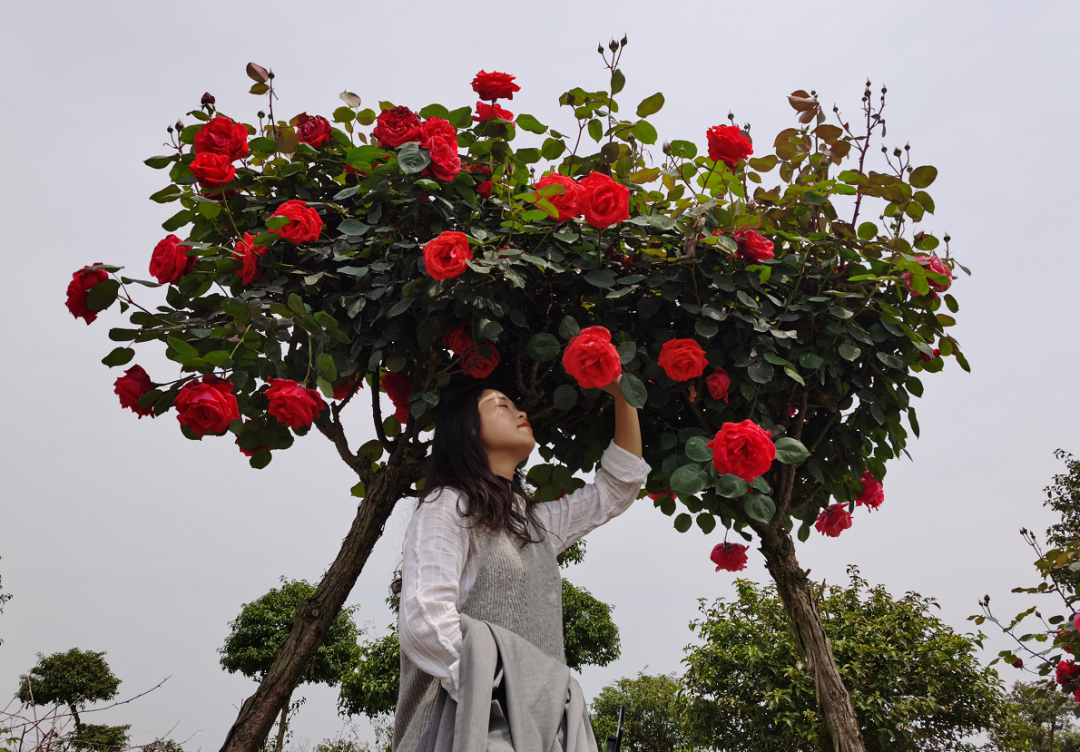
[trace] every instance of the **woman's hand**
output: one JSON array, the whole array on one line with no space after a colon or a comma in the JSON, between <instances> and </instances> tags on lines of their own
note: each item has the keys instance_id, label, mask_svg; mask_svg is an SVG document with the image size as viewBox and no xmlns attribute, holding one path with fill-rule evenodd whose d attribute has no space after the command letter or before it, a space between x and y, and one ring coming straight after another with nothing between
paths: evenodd
<instances>
[{"instance_id":1,"label":"woman's hand","mask_svg":"<svg viewBox=\"0 0 1080 752\"><path fill-rule=\"evenodd\" d=\"M601 391L606 392L617 399L624 399L621 390L620 383L622 378L622 374L619 374L615 379L605 387L601 387Z\"/></svg>"},{"instance_id":2,"label":"woman's hand","mask_svg":"<svg viewBox=\"0 0 1080 752\"><path fill-rule=\"evenodd\" d=\"M621 374L601 390L611 395L614 399L615 433L614 440L617 445L638 457L642 457L642 442L639 424L638 411L627 402L621 390L620 383L622 376Z\"/></svg>"}]
</instances>

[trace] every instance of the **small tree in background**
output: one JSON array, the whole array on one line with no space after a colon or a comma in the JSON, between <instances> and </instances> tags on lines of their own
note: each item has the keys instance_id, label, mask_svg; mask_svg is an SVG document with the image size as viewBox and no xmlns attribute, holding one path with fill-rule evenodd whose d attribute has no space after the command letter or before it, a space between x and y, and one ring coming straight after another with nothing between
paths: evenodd
<instances>
[{"instance_id":1,"label":"small tree in background","mask_svg":"<svg viewBox=\"0 0 1080 752\"><path fill-rule=\"evenodd\" d=\"M1080 734L1075 723L1073 711L1075 704L1067 695L1047 689L1044 683L1015 682L1007 698L1007 711L1003 718L989 733L991 744L983 748L987 752L1080 752Z\"/></svg>"},{"instance_id":2,"label":"small tree in background","mask_svg":"<svg viewBox=\"0 0 1080 752\"><path fill-rule=\"evenodd\" d=\"M590 705L590 716L599 749L605 749L607 738L616 733L620 706L626 706L622 748L628 752L669 752L694 748L686 717L688 702L684 694L682 682L675 674L650 676L640 671L636 679L622 678L604 687Z\"/></svg>"},{"instance_id":3,"label":"small tree in background","mask_svg":"<svg viewBox=\"0 0 1080 752\"><path fill-rule=\"evenodd\" d=\"M231 629L223 647L219 649L221 666L232 674L236 672L260 682L271 666L278 651L292 629L298 609L314 592L315 587L302 580L289 581L282 577L282 587L272 589L256 601L245 604L236 619L229 625ZM360 633L352 618L355 608L346 608L339 611L313 658L303 671L301 683L320 683L333 687L355 666L361 654L357 643ZM288 725L291 696L281 708L275 750L282 752Z\"/></svg>"},{"instance_id":4,"label":"small tree in background","mask_svg":"<svg viewBox=\"0 0 1080 752\"><path fill-rule=\"evenodd\" d=\"M996 726L1003 712L999 680L994 670L980 666L975 654L983 636L957 634L929 612L937 603L911 592L896 600L881 585L870 588L855 567L849 567L850 586L822 586L817 594L825 628L846 686L850 689L866 749L872 752L917 752L970 749L964 738ZM704 644L688 647L684 682L689 700L688 723L697 746L753 752L785 752L827 749L825 722L815 695L813 679L792 638L783 606L774 589L737 579L738 600L701 604L703 617L691 625Z\"/></svg>"},{"instance_id":5,"label":"small tree in background","mask_svg":"<svg viewBox=\"0 0 1080 752\"><path fill-rule=\"evenodd\" d=\"M84 726L78 712L90 703L111 700L116 696L121 682L112 672L104 658L105 652L82 651L76 647L66 652L59 652L46 657L38 653L39 662L25 675L21 676L17 697L25 705L49 706L55 703L68 707L76 725L75 738L81 737ZM110 728L95 726L93 734L115 739L102 729Z\"/></svg>"}]
</instances>

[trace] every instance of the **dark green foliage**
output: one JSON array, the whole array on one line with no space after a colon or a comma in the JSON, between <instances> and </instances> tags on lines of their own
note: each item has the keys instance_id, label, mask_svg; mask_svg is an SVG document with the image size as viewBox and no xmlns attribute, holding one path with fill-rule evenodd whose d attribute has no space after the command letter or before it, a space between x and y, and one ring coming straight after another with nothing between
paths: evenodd
<instances>
[{"instance_id":1,"label":"dark green foliage","mask_svg":"<svg viewBox=\"0 0 1080 752\"><path fill-rule=\"evenodd\" d=\"M824 587L819 606L841 675L851 693L867 752L917 752L964 749L964 737L994 727L1003 712L997 672L980 666L975 654L982 637L957 634L929 612L937 603L911 592L896 600L881 586L870 588L854 567L849 567L851 585ZM738 579L738 600L701 606L703 617L691 625L704 644L687 648L685 686L690 701L688 716L690 729L699 745L744 752L788 752L792 750L819 750L824 740L824 720L818 711L813 678L790 636L787 615L773 588Z\"/></svg>"},{"instance_id":2,"label":"dark green foliage","mask_svg":"<svg viewBox=\"0 0 1080 752\"><path fill-rule=\"evenodd\" d=\"M681 682L673 675L651 676L640 672L636 679L623 678L604 687L590 705L590 714L599 749L604 750L608 736L616 734L619 706L626 706L622 747L627 752L670 752L693 749L692 740L686 724L687 700L683 694Z\"/></svg>"},{"instance_id":3,"label":"dark green foliage","mask_svg":"<svg viewBox=\"0 0 1080 752\"><path fill-rule=\"evenodd\" d=\"M611 618L612 606L596 599L586 590L575 586L564 578L562 584L562 600L566 662L571 669L579 672L584 665L606 666L620 656L620 642L619 631Z\"/></svg>"},{"instance_id":4,"label":"dark green foliage","mask_svg":"<svg viewBox=\"0 0 1080 752\"><path fill-rule=\"evenodd\" d=\"M128 745L128 730L131 725L113 726L94 724L84 724L71 738L72 745L75 749L90 752L118 752Z\"/></svg>"},{"instance_id":5,"label":"dark green foliage","mask_svg":"<svg viewBox=\"0 0 1080 752\"><path fill-rule=\"evenodd\" d=\"M292 627L297 607L314 593L314 587L303 580L286 581L283 577L281 587L273 589L256 601L244 605L236 620L230 623L231 630L223 647L219 649L221 666L231 673L238 672L250 678L261 680ZM302 682L336 685L342 674L354 666L360 655L360 649L357 643L360 634L352 618L353 609L344 609L334 620L313 661L304 673Z\"/></svg>"},{"instance_id":6,"label":"dark green foliage","mask_svg":"<svg viewBox=\"0 0 1080 752\"><path fill-rule=\"evenodd\" d=\"M1048 543L1055 549L1066 550L1075 549L1080 538L1080 460L1061 450L1057 450L1054 455L1066 464L1066 472L1055 475L1051 485L1047 487L1045 505L1060 516L1060 521L1050 526L1047 532ZM1055 570L1055 578L1063 585L1075 592L1080 584L1080 568L1075 569L1067 565Z\"/></svg>"},{"instance_id":7,"label":"dark green foliage","mask_svg":"<svg viewBox=\"0 0 1080 752\"><path fill-rule=\"evenodd\" d=\"M338 702L339 712L343 715L357 715L362 714L372 717L384 714L392 714L396 707L400 677L400 648L396 630L391 625L391 633L384 638L364 643L360 649L360 658L355 668L342 676Z\"/></svg>"},{"instance_id":8,"label":"dark green foliage","mask_svg":"<svg viewBox=\"0 0 1080 752\"><path fill-rule=\"evenodd\" d=\"M104 658L105 652L84 651L74 648L66 652L53 654L47 657L38 654L39 661L27 674L21 676L17 697L23 704L48 705L55 703L67 706L71 709L77 728L83 728L78 712L89 703L110 700L116 696L121 681L112 672Z\"/></svg>"}]
</instances>

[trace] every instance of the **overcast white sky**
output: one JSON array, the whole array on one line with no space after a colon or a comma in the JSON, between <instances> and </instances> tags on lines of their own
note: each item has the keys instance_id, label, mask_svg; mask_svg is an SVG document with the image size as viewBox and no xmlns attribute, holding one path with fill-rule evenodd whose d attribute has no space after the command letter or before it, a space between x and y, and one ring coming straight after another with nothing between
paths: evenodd
<instances>
[{"instance_id":1,"label":"overcast white sky","mask_svg":"<svg viewBox=\"0 0 1080 752\"><path fill-rule=\"evenodd\" d=\"M253 682L221 671L215 654L240 606L275 586L280 576L317 581L335 554L354 512L349 472L316 433L260 471L250 470L230 440L186 441L172 416L143 421L120 409L111 384L121 372L101 366L119 312L108 312L89 328L69 315L62 302L72 270L104 260L142 276L172 208L146 200L168 180L141 161L163 151L164 129L211 91L229 115L252 122L264 100L248 95L247 61L274 68L281 97L276 113L331 113L343 88L355 91L372 107L382 98L417 108L434 101L453 107L475 102L468 83L480 68L515 73L522 88L508 108L567 126L555 100L566 88L606 85L595 44L627 33L625 107L660 89L668 102L654 121L662 137L696 140L733 110L766 153L776 131L795 123L784 95L811 87L854 118L865 78L889 85L888 145L911 143L915 164L935 164L937 216L926 226L953 236L953 252L975 272L953 286L962 307L956 332L974 369L969 376L950 361L944 373L929 377L918 410L924 438L909 446L914 460L891 464L880 513L858 512L854 526L837 539L814 537L798 551L813 577L840 583L850 562L898 595L909 589L940 599L943 619L961 630L984 592L1006 613L1027 603L1007 591L1036 578L1018 527L1046 528L1041 490L1059 468L1053 449L1080 450L1075 391L1078 357L1075 303L1079 267L1075 246L1080 6L1073 2L822 2L473 2L61 2L6 2L0 34L0 200L6 280L1 297L0 577L13 598L0 619L0 706L38 654L79 648L105 651L127 697L172 677L150 696L93 717L93 722L132 723L133 742L144 743L170 730L191 749L216 750ZM587 560L567 575L616 607L624 656L610 667L586 669L581 679L588 697L619 676L677 670L698 599L730 596L732 575L713 572L707 555L719 536L681 535L646 501L590 537ZM349 599L379 635L392 618L383 601L410 510L400 507ZM305 688L296 739L312 744L341 730L333 690ZM173 372L160 353L136 358L155 377ZM767 581L760 554L753 553L746 576ZM357 414L351 440L368 440Z\"/></svg>"}]
</instances>

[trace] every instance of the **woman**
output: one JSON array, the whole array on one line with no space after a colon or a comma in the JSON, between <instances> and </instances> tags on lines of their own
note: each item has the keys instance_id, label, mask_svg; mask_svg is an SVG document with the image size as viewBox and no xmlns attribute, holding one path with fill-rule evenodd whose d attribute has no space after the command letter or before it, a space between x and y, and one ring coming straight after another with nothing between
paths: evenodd
<instances>
[{"instance_id":1,"label":"woman","mask_svg":"<svg viewBox=\"0 0 1080 752\"><path fill-rule=\"evenodd\" d=\"M616 380L602 390L614 397L615 437L605 453L593 483L550 503L532 503L526 495L519 468L536 446L528 419L505 394L484 382L473 383L442 407L435 430L424 495L407 530L404 541L399 626L402 668L394 734L394 752L413 752L425 730L440 686L457 699L462 614L496 624L522 636L559 661L564 662L561 581L556 556L595 528L626 510L637 496L650 468L643 460L637 411L626 402Z\"/></svg>"}]
</instances>

